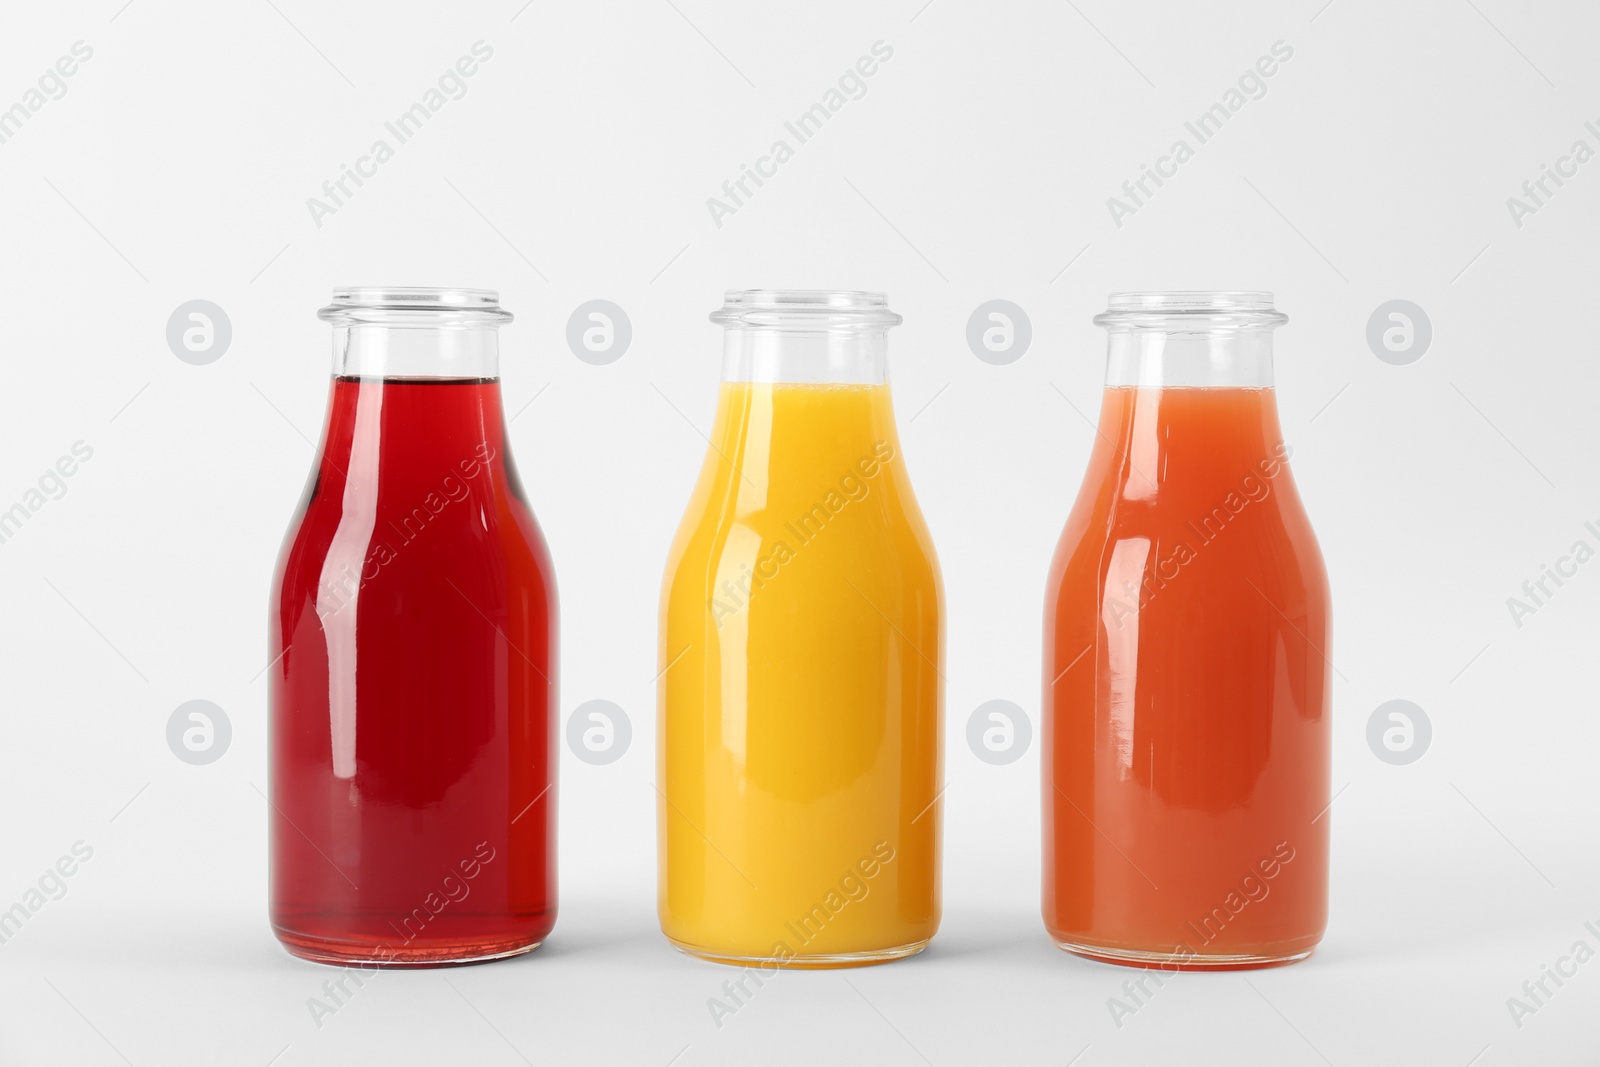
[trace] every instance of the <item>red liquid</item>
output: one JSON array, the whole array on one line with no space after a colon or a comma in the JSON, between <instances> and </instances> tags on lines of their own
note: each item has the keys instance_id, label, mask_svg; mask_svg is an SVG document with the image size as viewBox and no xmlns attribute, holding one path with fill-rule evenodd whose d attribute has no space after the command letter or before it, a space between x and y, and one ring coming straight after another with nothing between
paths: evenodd
<instances>
[{"instance_id":1,"label":"red liquid","mask_svg":"<svg viewBox=\"0 0 1600 1067\"><path fill-rule=\"evenodd\" d=\"M1172 962L1192 966L1250 965L1296 958L1320 941L1326 922L1330 753L1329 595L1321 555L1289 473L1272 390L1234 388L1106 389L1098 442L1057 551L1047 591L1044 695L1044 919L1062 947L1120 962Z\"/></svg>"},{"instance_id":2,"label":"red liquid","mask_svg":"<svg viewBox=\"0 0 1600 1067\"><path fill-rule=\"evenodd\" d=\"M422 964L513 954L538 945L555 919L555 587L551 563L506 447L499 386L496 380L392 380L335 378L319 466L280 555L271 618L271 919L287 949L308 959Z\"/></svg>"}]
</instances>

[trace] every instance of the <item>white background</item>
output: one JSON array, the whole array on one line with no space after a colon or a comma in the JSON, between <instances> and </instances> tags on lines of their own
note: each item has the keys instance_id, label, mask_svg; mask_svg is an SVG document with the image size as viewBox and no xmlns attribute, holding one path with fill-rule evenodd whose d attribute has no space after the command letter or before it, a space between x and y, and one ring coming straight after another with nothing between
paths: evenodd
<instances>
[{"instance_id":1,"label":"white background","mask_svg":"<svg viewBox=\"0 0 1600 1067\"><path fill-rule=\"evenodd\" d=\"M275 0L7 3L0 15L0 108L14 103L79 39L94 55L0 152L1 508L15 502L80 438L95 454L0 552L5 733L0 746L0 909L15 903L79 839L95 854L0 952L0 1061L6 1064L667 1063L1592 1063L1600 1047L1600 961L1589 962L1518 1028L1506 1002L1600 923L1594 645L1600 562L1590 563L1519 629L1505 603L1600 520L1594 449L1597 160L1517 228L1505 200L1600 122L1595 9L1576 0L1236 3L725 2L360 4ZM562 760L561 917L548 944L530 957L478 968L381 975L318 1027L306 1005L332 971L290 959L273 941L265 916L265 632L270 568L312 460L326 393L330 334L313 312L348 283L497 287L519 320L501 333L507 406L516 459L556 559L561 597L562 713L601 697L630 712L633 748L609 767ZM965 748L965 719L984 700L1010 698L1037 719L1043 579L1092 441L1105 340L1090 321L1110 289L1271 288L1292 322L1278 333L1278 386L1296 476L1328 561L1336 606L1333 921L1311 962L1252 974L1184 975L1117 1027L1106 1003L1135 972L1076 960L1050 946L1038 917L1038 754L994 768ZM945 925L922 958L868 971L783 974L719 1030L705 1006L732 972L677 955L656 932L653 765L656 608L664 556L701 461L719 373L720 334L705 320L727 287L884 289L907 321L891 337L892 375L907 459L943 565L948 604ZM1281 39L1294 58L1134 216L1114 226L1105 203ZM338 212L315 227L305 204L481 38L494 58ZM880 39L894 58L742 208L716 227L705 204ZM164 726L176 705L199 697L227 710L235 736L220 762L192 768L168 751ZM1433 346L1412 366L1380 363L1364 341L1368 315L1394 297L1418 302L1433 321ZM196 297L216 301L232 318L232 347L208 367L180 363L164 341L168 314ZM1390 767L1366 747L1367 716L1394 697L1426 708L1435 739L1419 763ZM594 297L625 307L635 336L618 363L587 366L566 348L566 317ZM1026 308L1035 338L1019 362L991 367L966 348L967 316L994 297Z\"/></svg>"}]
</instances>

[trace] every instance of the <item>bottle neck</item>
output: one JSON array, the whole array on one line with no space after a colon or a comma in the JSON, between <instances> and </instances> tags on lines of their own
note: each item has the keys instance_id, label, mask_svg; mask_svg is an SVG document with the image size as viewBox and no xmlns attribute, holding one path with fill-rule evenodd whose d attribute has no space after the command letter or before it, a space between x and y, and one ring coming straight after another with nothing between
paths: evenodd
<instances>
[{"instance_id":1,"label":"bottle neck","mask_svg":"<svg viewBox=\"0 0 1600 1067\"><path fill-rule=\"evenodd\" d=\"M723 381L730 382L766 383L884 385L887 380L887 333L886 329L800 330L735 326L724 330Z\"/></svg>"},{"instance_id":2,"label":"bottle neck","mask_svg":"<svg viewBox=\"0 0 1600 1067\"><path fill-rule=\"evenodd\" d=\"M1149 389L1174 388L1235 388L1268 389L1272 387L1272 329L1257 327L1211 331L1170 331L1154 329L1111 330L1108 337L1107 386Z\"/></svg>"},{"instance_id":3,"label":"bottle neck","mask_svg":"<svg viewBox=\"0 0 1600 1067\"><path fill-rule=\"evenodd\" d=\"M335 376L333 380L321 449L323 486L346 497L347 506L371 507L380 488L423 506L430 492L454 500L462 493L458 483L470 482L475 492L499 492L502 470L510 470L499 384L496 380Z\"/></svg>"},{"instance_id":4,"label":"bottle neck","mask_svg":"<svg viewBox=\"0 0 1600 1067\"><path fill-rule=\"evenodd\" d=\"M333 331L333 369L336 377L358 378L451 380L498 380L498 330L491 326L451 328L422 328L367 324L337 325Z\"/></svg>"}]
</instances>

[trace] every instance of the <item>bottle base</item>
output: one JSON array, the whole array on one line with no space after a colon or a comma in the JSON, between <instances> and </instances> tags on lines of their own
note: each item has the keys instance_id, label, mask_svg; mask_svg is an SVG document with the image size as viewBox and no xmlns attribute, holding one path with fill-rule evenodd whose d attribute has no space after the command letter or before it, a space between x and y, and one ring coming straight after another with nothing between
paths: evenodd
<instances>
[{"instance_id":1,"label":"bottle base","mask_svg":"<svg viewBox=\"0 0 1600 1067\"><path fill-rule=\"evenodd\" d=\"M744 956L724 953L693 945L668 937L669 942L680 952L705 961L731 966L782 969L819 970L868 966L892 962L913 956L924 950L930 942L930 938L890 948L851 953L815 954L799 954L783 957Z\"/></svg>"},{"instance_id":2,"label":"bottle base","mask_svg":"<svg viewBox=\"0 0 1600 1067\"><path fill-rule=\"evenodd\" d=\"M1290 964L1306 959L1313 954L1314 946L1283 952L1208 954L1150 951L1090 944L1063 940L1052 935L1052 939L1058 948L1069 953L1098 962L1127 966L1170 971L1216 971L1265 968Z\"/></svg>"},{"instance_id":3,"label":"bottle base","mask_svg":"<svg viewBox=\"0 0 1600 1067\"><path fill-rule=\"evenodd\" d=\"M510 958L531 953L543 944L543 939L532 941L451 942L429 945L410 944L397 949L393 945L335 941L319 938L309 938L277 929L276 936L285 950L295 957L319 964L379 969L411 969L477 964Z\"/></svg>"}]
</instances>

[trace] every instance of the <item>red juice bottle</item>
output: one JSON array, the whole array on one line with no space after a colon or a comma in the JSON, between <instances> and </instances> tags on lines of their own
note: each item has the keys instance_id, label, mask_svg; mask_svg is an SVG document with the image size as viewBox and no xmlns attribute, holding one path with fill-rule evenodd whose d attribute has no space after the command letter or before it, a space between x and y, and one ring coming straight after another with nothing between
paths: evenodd
<instances>
[{"instance_id":1,"label":"red juice bottle","mask_svg":"<svg viewBox=\"0 0 1600 1067\"><path fill-rule=\"evenodd\" d=\"M550 933L556 913L555 828L556 589L552 565L508 451L498 376L497 327L511 318L488 290L342 289L319 315L334 326L334 377L320 455L280 555L273 588L270 627L270 912L275 934L294 955L331 964L428 965L492 959L532 951Z\"/></svg>"}]
</instances>

